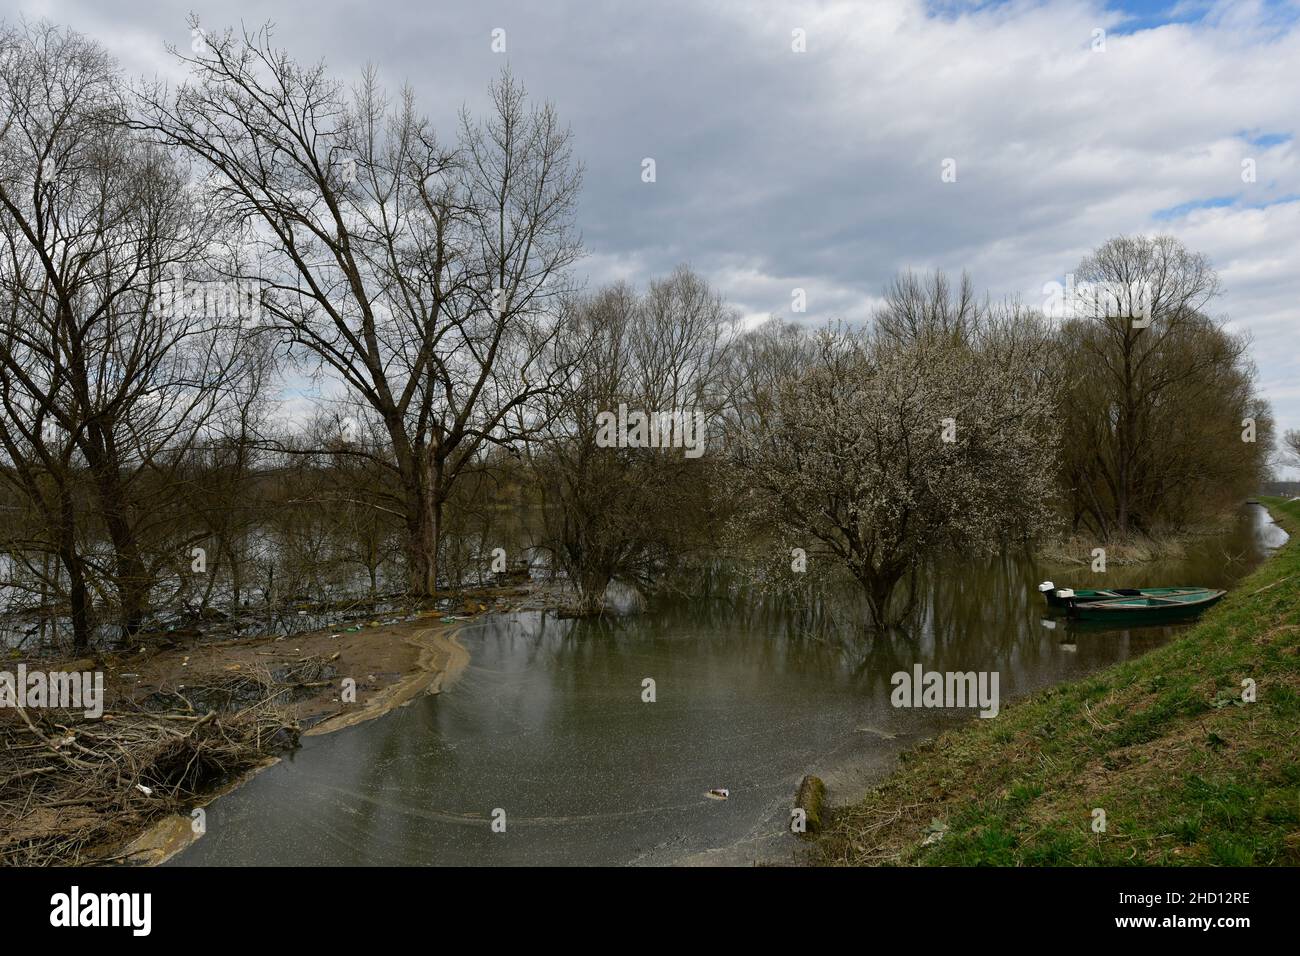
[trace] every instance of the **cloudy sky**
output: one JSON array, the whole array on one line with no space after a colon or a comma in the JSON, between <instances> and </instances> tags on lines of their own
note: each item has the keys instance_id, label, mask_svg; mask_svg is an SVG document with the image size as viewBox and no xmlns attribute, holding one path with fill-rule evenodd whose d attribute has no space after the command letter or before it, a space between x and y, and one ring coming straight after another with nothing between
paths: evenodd
<instances>
[{"instance_id":1,"label":"cloudy sky","mask_svg":"<svg viewBox=\"0 0 1300 956\"><path fill-rule=\"evenodd\" d=\"M1169 232L1211 257L1226 290L1213 309L1252 337L1261 383L1282 428L1300 428L1300 351L1296 346L1300 260L1300 0L979 2L906 0L814 3L656 0L652 3L572 3L567 0L404 0L400 2L125 0L4 0L9 12L48 17L100 38L132 74L170 74L165 45L190 46L189 10L209 29L274 20L279 42L301 60L324 59L345 79L374 62L393 87L409 80L428 115L447 128L460 105L477 106L505 60L535 96L553 101L572 128L586 174L579 218L589 254L581 269L593 282L615 277L643 280L685 261L707 275L748 318L790 314L792 289L807 290L807 321L865 318L889 277L902 268L969 270L980 288L1039 305L1045 283L1063 280L1087 251L1115 234ZM656 182L642 182L642 160L655 159ZM505 53L492 51L492 33L504 29ZM956 182L943 182L943 163L955 160ZM795 31L804 31L806 51L795 52Z\"/></svg>"}]
</instances>

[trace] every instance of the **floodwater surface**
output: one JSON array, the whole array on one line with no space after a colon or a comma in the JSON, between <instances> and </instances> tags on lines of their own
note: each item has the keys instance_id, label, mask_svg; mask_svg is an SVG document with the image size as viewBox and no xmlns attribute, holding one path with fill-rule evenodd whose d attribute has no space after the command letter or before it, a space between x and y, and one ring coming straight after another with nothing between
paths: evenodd
<instances>
[{"instance_id":1,"label":"floodwater surface","mask_svg":"<svg viewBox=\"0 0 1300 956\"><path fill-rule=\"evenodd\" d=\"M873 638L850 626L810 626L796 615L729 599L656 601L643 614L603 621L569 621L536 612L486 618L458 633L472 660L462 677L446 690L379 719L332 734L304 738L302 748L207 808L207 834L172 861L179 865L739 864L794 859L804 846L788 832L792 796L803 773L822 775L833 803L854 799L890 769L899 751L977 714L975 709L915 709L891 707L892 675L921 664L926 671L997 672L1001 702L1141 654L1178 634L1175 626L1101 631L1048 616L1035 586L1049 573L1029 559L1004 558L951 565L925 582L925 614L911 636ZM1286 539L1260 506L1248 506L1231 532L1198 542L1185 559L1096 575L1087 570L1050 572L1061 587L1177 584L1229 587ZM707 794L716 787L730 791L725 801Z\"/></svg>"}]
</instances>

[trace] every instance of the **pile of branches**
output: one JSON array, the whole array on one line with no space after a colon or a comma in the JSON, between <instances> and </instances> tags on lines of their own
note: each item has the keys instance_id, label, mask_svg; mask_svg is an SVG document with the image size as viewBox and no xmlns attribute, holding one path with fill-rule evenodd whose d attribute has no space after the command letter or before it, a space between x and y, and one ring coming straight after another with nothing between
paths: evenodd
<instances>
[{"instance_id":1,"label":"pile of branches","mask_svg":"<svg viewBox=\"0 0 1300 956\"><path fill-rule=\"evenodd\" d=\"M296 745L299 729L281 700L294 690L297 674L281 676L265 671L256 675L244 673L120 707L92 720L75 711L8 709L0 712L0 865L73 865L126 859L111 853L157 818L188 810L217 785Z\"/></svg>"}]
</instances>

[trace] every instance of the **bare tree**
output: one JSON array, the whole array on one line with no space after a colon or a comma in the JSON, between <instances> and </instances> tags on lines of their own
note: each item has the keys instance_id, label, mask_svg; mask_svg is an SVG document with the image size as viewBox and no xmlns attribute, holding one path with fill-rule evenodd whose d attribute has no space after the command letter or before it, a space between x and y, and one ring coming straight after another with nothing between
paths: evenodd
<instances>
[{"instance_id":1,"label":"bare tree","mask_svg":"<svg viewBox=\"0 0 1300 956\"><path fill-rule=\"evenodd\" d=\"M89 627L87 570L99 560L72 541L79 518L68 481L83 471L94 498L94 518L111 544L112 558L100 571L111 580L127 635L142 627L159 569L175 558L164 547L151 556L145 546L165 511L157 495L222 398L222 383L238 362L238 344L204 315L168 315L156 304L169 273L200 258L207 237L181 166L128 130L125 97L115 66L101 47L78 34L43 23L12 28L0 40L0 93L4 110L0 139L0 226L5 252L0 271L0 377L6 409L0 435L17 483L49 513L72 593L73 622L79 646L86 643ZM53 498L37 487L49 479Z\"/></svg>"},{"instance_id":2,"label":"bare tree","mask_svg":"<svg viewBox=\"0 0 1300 956\"><path fill-rule=\"evenodd\" d=\"M1285 432L1282 443L1284 454L1290 459L1291 463L1300 465L1300 430L1289 430Z\"/></svg>"},{"instance_id":3,"label":"bare tree","mask_svg":"<svg viewBox=\"0 0 1300 956\"><path fill-rule=\"evenodd\" d=\"M1098 454L1093 464L1106 470L1113 497L1113 509L1109 515L1118 534L1126 535L1131 527L1143 450L1142 417L1145 403L1173 379L1167 374L1146 375L1163 353L1162 346L1199 316L1199 312L1219 290L1218 280L1205 257L1193 254L1171 237L1117 237L1099 248L1079 265L1076 275L1099 292L1084 304L1091 313L1085 317L1079 347L1091 357L1093 367L1086 388L1105 391L1107 398L1106 414L1113 417L1112 440L1099 446L1114 451L1104 458Z\"/></svg>"},{"instance_id":4,"label":"bare tree","mask_svg":"<svg viewBox=\"0 0 1300 956\"><path fill-rule=\"evenodd\" d=\"M321 66L302 67L273 45L269 27L256 32L214 37L187 62L192 78L172 96L157 88L145 92L153 134L199 158L207 168L211 202L232 222L248 223L247 241L266 287L266 310L297 354L342 383L381 422L388 444L375 459L395 476L406 527L410 585L417 595L436 590L442 509L456 480L490 444L508 444L535 427L538 402L560 380L544 373L542 360L554 343L553 305L580 250L570 222L581 175L571 159L570 138L550 106L529 107L523 88L507 73L491 87L492 115L481 124L464 112L455 148L441 146L407 88L391 104L370 70L349 97Z\"/></svg>"},{"instance_id":5,"label":"bare tree","mask_svg":"<svg viewBox=\"0 0 1300 956\"><path fill-rule=\"evenodd\" d=\"M970 276L964 272L955 293L945 273L938 271L925 275L909 271L895 276L885 290L885 305L874 315L874 325L880 335L899 341L914 341L927 336L946 335L961 340L979 319L981 307Z\"/></svg>"},{"instance_id":6,"label":"bare tree","mask_svg":"<svg viewBox=\"0 0 1300 956\"><path fill-rule=\"evenodd\" d=\"M1064 380L1062 427L1071 439L1065 446L1062 464L1075 524L1085 522L1104 538L1151 531L1162 519L1178 524L1196 501L1215 503L1249 492L1262 476L1271 443L1271 415L1255 398L1245 338L1231 335L1202 311L1220 289L1218 279L1205 256L1193 253L1172 237L1119 237L1106 242L1080 265L1076 276L1091 289L1062 329L1060 361ZM1256 422L1248 441L1241 441L1247 418Z\"/></svg>"},{"instance_id":7,"label":"bare tree","mask_svg":"<svg viewBox=\"0 0 1300 956\"><path fill-rule=\"evenodd\" d=\"M727 340L737 316L700 276L681 266L667 278L653 281L643 296L625 284L606 287L574 304L558 360L572 370L566 385L554 398L544 439L529 446L544 505L545 544L577 592L579 614L601 613L608 585L615 580L645 589L656 586L672 558L684 555L707 538L710 511L711 464L704 456L710 432L722 407ZM621 407L666 422L691 422L698 430L699 454L680 445L611 444L601 432L601 419L613 417Z\"/></svg>"}]
</instances>

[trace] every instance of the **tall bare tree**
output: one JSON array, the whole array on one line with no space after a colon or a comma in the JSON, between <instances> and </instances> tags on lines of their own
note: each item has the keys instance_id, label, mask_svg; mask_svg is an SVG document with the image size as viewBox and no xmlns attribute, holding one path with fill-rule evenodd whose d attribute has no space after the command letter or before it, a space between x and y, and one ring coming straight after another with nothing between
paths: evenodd
<instances>
[{"instance_id":1,"label":"tall bare tree","mask_svg":"<svg viewBox=\"0 0 1300 956\"><path fill-rule=\"evenodd\" d=\"M1295 464L1300 464L1300 430L1289 430L1284 434L1283 441L1283 449L1285 454L1289 456Z\"/></svg>"},{"instance_id":2,"label":"tall bare tree","mask_svg":"<svg viewBox=\"0 0 1300 956\"><path fill-rule=\"evenodd\" d=\"M159 293L170 274L201 259L207 237L182 166L128 129L125 92L111 57L94 41L44 22L9 28L0 39L0 231L5 249L0 271L0 375L6 412L0 427L0 441L14 466L10 473L28 493L46 501L36 489L47 478L58 490L57 546L72 589L73 623L79 645L89 634L86 568L99 560L70 540L77 517L67 478L84 472L93 496L95 521L111 545L111 559L102 572L112 582L126 634L134 634L143 624L158 571L173 555L145 552L163 509L156 495L221 400L223 380L237 364L238 345L203 314L170 314L158 306Z\"/></svg>"},{"instance_id":3,"label":"tall bare tree","mask_svg":"<svg viewBox=\"0 0 1300 956\"><path fill-rule=\"evenodd\" d=\"M436 590L442 511L455 481L490 444L508 444L535 427L540 401L564 376L546 357L555 340L554 305L580 249L571 221L581 174L571 157L570 136L550 106L529 106L522 86L507 72L491 88L492 112L482 123L463 112L455 147L442 146L407 88L390 102L371 69L349 95L321 66L302 66L274 46L270 29L210 37L194 55L180 57L190 68L190 80L171 95L159 87L144 92L152 116L148 127L160 140L183 148L206 165L211 202L230 221L244 224L256 269L246 276L266 284L265 309L296 355L343 384L380 424L389 441L376 460L392 472L406 526L410 585L417 595Z\"/></svg>"},{"instance_id":4,"label":"tall bare tree","mask_svg":"<svg viewBox=\"0 0 1300 956\"><path fill-rule=\"evenodd\" d=\"M1261 478L1271 445L1271 417L1255 398L1245 338L1227 332L1203 311L1219 290L1219 279L1207 260L1171 237L1115 237L1082 262L1076 276L1091 287L1062 329L1060 364L1063 382L1062 429L1070 438L1063 450L1062 464L1076 524L1082 522L1104 538L1152 531L1160 521L1180 522L1193 499L1220 504L1222 498L1248 493ZM1247 441L1241 441L1247 418L1257 421Z\"/></svg>"},{"instance_id":5,"label":"tall bare tree","mask_svg":"<svg viewBox=\"0 0 1300 956\"><path fill-rule=\"evenodd\" d=\"M578 613L591 614L604 610L607 585L616 580L648 590L661 580L669 563L705 539L710 521L711 462L703 456L723 403L723 365L736 314L701 276L681 266L668 277L652 281L643 294L624 284L610 285L574 303L557 360L572 370L564 388L555 395L544 440L530 444L532 463L544 503L545 545L578 594ZM685 448L611 444L601 433L601 416L614 416L621 405L633 413L692 422L700 447L688 457Z\"/></svg>"}]
</instances>

